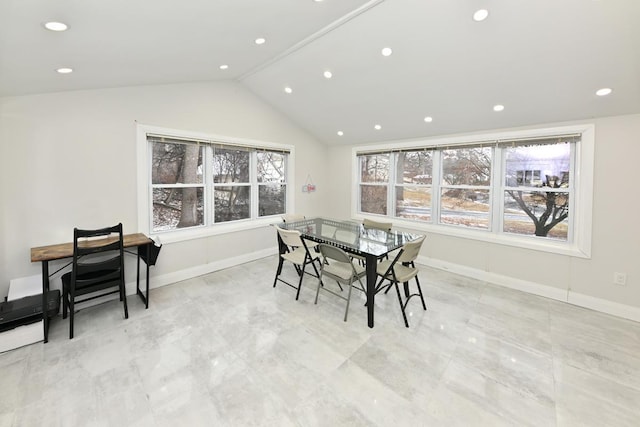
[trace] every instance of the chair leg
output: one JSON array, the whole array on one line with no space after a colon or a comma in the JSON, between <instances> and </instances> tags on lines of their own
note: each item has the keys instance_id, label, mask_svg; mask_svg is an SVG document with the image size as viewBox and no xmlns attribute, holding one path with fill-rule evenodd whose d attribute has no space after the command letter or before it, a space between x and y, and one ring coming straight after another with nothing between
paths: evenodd
<instances>
[{"instance_id":1,"label":"chair leg","mask_svg":"<svg viewBox=\"0 0 640 427\"><path fill-rule=\"evenodd\" d=\"M303 264L301 268L299 267L297 268L300 268L300 276L297 289L296 296L296 300L298 300L304 275L306 264ZM315 265L314 268L315 270Z\"/></svg>"},{"instance_id":2,"label":"chair leg","mask_svg":"<svg viewBox=\"0 0 640 427\"><path fill-rule=\"evenodd\" d=\"M345 312L344 320L346 323L348 314L350 303L351 294L353 285L351 284L350 283L347 298L347 302Z\"/></svg>"},{"instance_id":3,"label":"chair leg","mask_svg":"<svg viewBox=\"0 0 640 427\"><path fill-rule=\"evenodd\" d=\"M415 278L419 294L422 304L423 308L425 311L427 310L420 284L417 275Z\"/></svg>"},{"instance_id":4,"label":"chair leg","mask_svg":"<svg viewBox=\"0 0 640 427\"><path fill-rule=\"evenodd\" d=\"M317 286L316 294L314 304L317 304L319 295L320 288L322 285L322 283L321 278L319 278Z\"/></svg>"},{"instance_id":5,"label":"chair leg","mask_svg":"<svg viewBox=\"0 0 640 427\"><path fill-rule=\"evenodd\" d=\"M121 283L120 289L121 287L121 293L123 297L122 302L123 300L125 320L126 319L128 319L128 309L126 295L126 291L124 281Z\"/></svg>"},{"instance_id":6,"label":"chair leg","mask_svg":"<svg viewBox=\"0 0 640 427\"><path fill-rule=\"evenodd\" d=\"M283 263L283 258L279 257L279 262L276 274L273 285L274 289L276 286L276 285L278 278L280 275L282 271Z\"/></svg>"},{"instance_id":7,"label":"chair leg","mask_svg":"<svg viewBox=\"0 0 640 427\"><path fill-rule=\"evenodd\" d=\"M62 298L63 306L63 319L65 319L67 318L68 310L68 295L63 288L63 294Z\"/></svg>"},{"instance_id":8,"label":"chair leg","mask_svg":"<svg viewBox=\"0 0 640 427\"><path fill-rule=\"evenodd\" d=\"M409 326L405 311L405 304L403 303L399 288L397 282L394 282L395 288L400 306L404 321L406 327L408 328Z\"/></svg>"},{"instance_id":9,"label":"chair leg","mask_svg":"<svg viewBox=\"0 0 640 427\"><path fill-rule=\"evenodd\" d=\"M69 306L70 314L69 312L70 333L69 338L72 339L74 335L74 311L75 313L74 306L74 295L70 294Z\"/></svg>"}]
</instances>

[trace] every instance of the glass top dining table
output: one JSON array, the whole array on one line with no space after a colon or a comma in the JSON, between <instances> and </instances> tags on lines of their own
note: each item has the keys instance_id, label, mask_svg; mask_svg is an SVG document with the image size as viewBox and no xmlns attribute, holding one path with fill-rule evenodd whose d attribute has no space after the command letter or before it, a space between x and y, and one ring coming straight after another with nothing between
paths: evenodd
<instances>
[{"instance_id":1,"label":"glass top dining table","mask_svg":"<svg viewBox=\"0 0 640 427\"><path fill-rule=\"evenodd\" d=\"M376 269L378 261L390 252L402 247L406 243L419 238L419 234L410 233L394 230L389 231L367 228L360 223L352 221L345 221L322 218L311 218L298 221L278 224L279 227L291 230L298 230L304 238L317 242L329 244L340 248L349 253L363 257L366 262L366 287L368 323L369 328L374 326L374 315L377 273Z\"/></svg>"}]
</instances>

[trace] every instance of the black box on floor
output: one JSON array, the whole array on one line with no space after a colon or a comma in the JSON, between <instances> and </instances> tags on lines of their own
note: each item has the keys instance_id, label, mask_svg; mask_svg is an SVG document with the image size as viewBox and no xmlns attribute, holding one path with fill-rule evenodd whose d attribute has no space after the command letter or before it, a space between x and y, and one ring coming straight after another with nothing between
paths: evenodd
<instances>
[{"instance_id":1,"label":"black box on floor","mask_svg":"<svg viewBox=\"0 0 640 427\"><path fill-rule=\"evenodd\" d=\"M12 329L18 326L24 325L38 321L42 319L42 294L39 294L0 303L0 332ZM47 313L49 317L57 315L59 311L60 303L60 290L47 291Z\"/></svg>"}]
</instances>

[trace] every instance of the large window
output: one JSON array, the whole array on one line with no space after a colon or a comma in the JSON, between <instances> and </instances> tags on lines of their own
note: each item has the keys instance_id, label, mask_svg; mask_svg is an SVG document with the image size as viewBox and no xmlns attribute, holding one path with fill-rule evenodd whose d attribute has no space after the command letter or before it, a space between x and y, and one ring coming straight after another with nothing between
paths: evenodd
<instances>
[{"instance_id":1,"label":"large window","mask_svg":"<svg viewBox=\"0 0 640 427\"><path fill-rule=\"evenodd\" d=\"M288 189L287 177L289 150L266 147L228 143L147 133L146 138L149 156L148 180L150 199L148 216L150 231L154 233L173 231L183 229L204 228L218 224L252 220L286 213Z\"/></svg>"},{"instance_id":2,"label":"large window","mask_svg":"<svg viewBox=\"0 0 640 427\"><path fill-rule=\"evenodd\" d=\"M386 149L355 149L359 173L356 214L380 215L440 227L444 230L475 230L497 236L520 238L527 237L557 244L573 244L579 234L585 240L585 233L577 229L578 218L590 218L590 213L576 212L578 208L590 210L590 200L588 191L578 191L575 177L579 175L579 155L584 135L575 132L566 134L521 136L480 142L447 140L445 144L390 146ZM583 164L588 163L588 157L584 155ZM575 199L583 199L579 206ZM582 228L590 225L581 223Z\"/></svg>"}]
</instances>

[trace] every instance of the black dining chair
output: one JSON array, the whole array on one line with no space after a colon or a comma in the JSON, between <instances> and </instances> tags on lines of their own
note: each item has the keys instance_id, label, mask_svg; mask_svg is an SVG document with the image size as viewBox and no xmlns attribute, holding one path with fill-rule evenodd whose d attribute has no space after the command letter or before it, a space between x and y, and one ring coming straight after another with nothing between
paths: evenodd
<instances>
[{"instance_id":1,"label":"black dining chair","mask_svg":"<svg viewBox=\"0 0 640 427\"><path fill-rule=\"evenodd\" d=\"M70 340L74 335L74 316L76 309L74 305L110 294L119 293L119 299L123 302L125 319L128 318L128 312L125 288L124 265L123 232L122 223L111 227L89 230L74 228L72 270L62 275L63 293L63 319L70 315Z\"/></svg>"}]
</instances>

